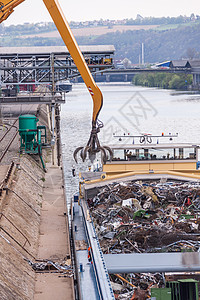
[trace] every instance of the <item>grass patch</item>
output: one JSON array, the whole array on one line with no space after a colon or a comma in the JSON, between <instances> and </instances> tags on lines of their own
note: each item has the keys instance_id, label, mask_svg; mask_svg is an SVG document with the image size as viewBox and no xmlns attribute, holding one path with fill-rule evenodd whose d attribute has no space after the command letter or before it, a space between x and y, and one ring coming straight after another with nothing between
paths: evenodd
<instances>
[{"instance_id":1,"label":"grass patch","mask_svg":"<svg viewBox=\"0 0 200 300\"><path fill-rule=\"evenodd\" d=\"M154 30L158 31L171 30L176 29L180 27L194 26L200 23L200 21L196 21L195 23L190 22L190 23L169 24L164 25L166 24L161 25L154 29Z\"/></svg>"}]
</instances>

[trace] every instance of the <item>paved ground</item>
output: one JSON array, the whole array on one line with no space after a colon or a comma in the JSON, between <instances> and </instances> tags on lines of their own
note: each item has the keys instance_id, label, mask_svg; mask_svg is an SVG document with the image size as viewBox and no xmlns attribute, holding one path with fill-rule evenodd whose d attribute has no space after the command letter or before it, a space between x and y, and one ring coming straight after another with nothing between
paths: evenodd
<instances>
[{"instance_id":1,"label":"paved ground","mask_svg":"<svg viewBox=\"0 0 200 300\"><path fill-rule=\"evenodd\" d=\"M39 240L38 259L49 259L58 262L66 261L70 253L69 247L68 230L66 222L66 217L64 214L66 211L62 175L62 171L57 167L52 167L48 166L48 171L45 177L45 181L42 208L41 213L40 236ZM57 299L61 300L68 299L73 299L73 282L72 278L57 277L59 276L59 274L53 273L36 273L36 283L34 300Z\"/></svg>"}]
</instances>

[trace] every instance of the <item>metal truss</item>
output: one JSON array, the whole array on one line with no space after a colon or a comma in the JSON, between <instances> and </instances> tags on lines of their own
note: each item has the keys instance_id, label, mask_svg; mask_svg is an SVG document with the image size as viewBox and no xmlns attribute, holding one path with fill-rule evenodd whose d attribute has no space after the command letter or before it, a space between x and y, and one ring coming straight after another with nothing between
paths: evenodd
<instances>
[{"instance_id":1,"label":"metal truss","mask_svg":"<svg viewBox=\"0 0 200 300\"><path fill-rule=\"evenodd\" d=\"M39 84L51 84L54 77L54 82L64 80L75 77L80 76L80 75L69 53L68 52L42 53L34 53L28 54L21 53L7 54L1 54L1 48L0 51L0 84L3 85ZM84 54L87 63L92 73L93 72L97 72L109 68L113 67L113 63L112 54L108 53L88 53ZM54 74L52 79L52 73Z\"/></svg>"}]
</instances>

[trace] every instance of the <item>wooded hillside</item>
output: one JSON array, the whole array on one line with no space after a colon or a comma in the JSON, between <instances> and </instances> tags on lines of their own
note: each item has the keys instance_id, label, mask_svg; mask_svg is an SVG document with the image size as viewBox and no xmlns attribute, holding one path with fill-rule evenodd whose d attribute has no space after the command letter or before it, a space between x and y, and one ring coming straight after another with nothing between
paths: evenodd
<instances>
[{"instance_id":1,"label":"wooded hillside","mask_svg":"<svg viewBox=\"0 0 200 300\"><path fill-rule=\"evenodd\" d=\"M94 35L88 36L76 36L77 40L80 45L94 45L113 44L116 49L115 59L121 59L128 58L133 64L137 64L139 61L139 55L141 55L141 44L144 43L144 54L146 63L151 63L160 62L166 60L171 60L184 58L189 59L196 58L200 58L200 21L199 16L194 17L194 15L187 18L182 16L175 18L148 18L132 20L133 19L123 21L124 27L127 25L126 31L120 32L121 31L112 32L96 36ZM5 27L0 24L0 46L39 46L64 45L60 37L53 37L49 34L48 37L41 37L37 35L41 33L50 33L55 31L55 27L53 23L40 23L36 24L28 24ZM129 24L134 25L143 25L154 24L159 25L155 29L141 30L127 30ZM96 22L96 26L102 26L106 27L103 21L87 22L90 25L72 24L73 28L80 28L85 26L87 30ZM112 24L120 21L109 21L109 22L107 27L120 26Z\"/></svg>"}]
</instances>

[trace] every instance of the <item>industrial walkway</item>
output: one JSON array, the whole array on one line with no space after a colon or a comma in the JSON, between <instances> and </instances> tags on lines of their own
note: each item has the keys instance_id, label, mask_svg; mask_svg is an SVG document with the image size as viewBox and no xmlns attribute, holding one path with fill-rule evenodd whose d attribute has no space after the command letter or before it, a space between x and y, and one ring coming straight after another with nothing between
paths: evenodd
<instances>
[{"instance_id":1,"label":"industrial walkway","mask_svg":"<svg viewBox=\"0 0 200 300\"><path fill-rule=\"evenodd\" d=\"M38 253L37 259L45 260L47 259L59 264L65 262L68 266L70 263L70 250L68 226L66 220L67 217L63 185L63 180L62 171L59 167L55 167L47 164L47 172L45 178L43 198L43 202L41 212L40 235ZM74 299L73 288L73 277L69 278L67 276L60 273L52 272L46 272L36 273L36 280L34 300L45 299L51 300L60 299L58 300Z\"/></svg>"}]
</instances>

